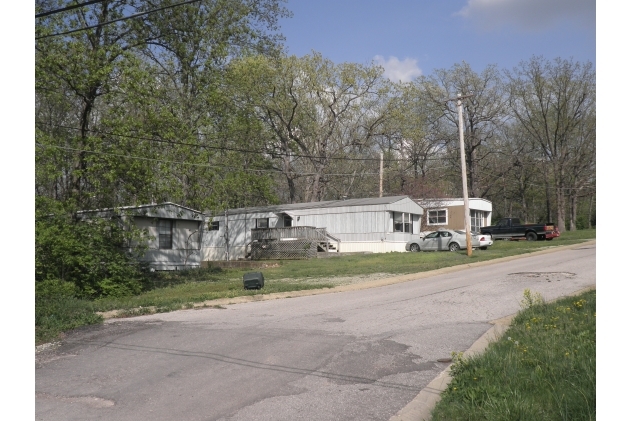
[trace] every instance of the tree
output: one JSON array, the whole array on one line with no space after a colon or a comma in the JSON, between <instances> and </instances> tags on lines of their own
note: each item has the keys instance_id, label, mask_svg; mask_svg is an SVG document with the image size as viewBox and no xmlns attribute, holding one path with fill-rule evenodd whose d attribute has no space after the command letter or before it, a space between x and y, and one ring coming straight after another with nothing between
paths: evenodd
<instances>
[{"instance_id":1,"label":"tree","mask_svg":"<svg viewBox=\"0 0 631 421\"><path fill-rule=\"evenodd\" d=\"M580 63L569 60L556 59L552 62L539 57L533 57L528 62L523 62L508 75L510 79L510 104L514 117L537 143L541 154L551 168L555 190L557 223L561 231L565 231L566 217L566 199L569 189L579 188L589 179L595 179L592 162L595 155L595 72L590 62ZM587 170L588 176L582 175L575 180L573 173L583 167Z\"/></svg>"},{"instance_id":2,"label":"tree","mask_svg":"<svg viewBox=\"0 0 631 421\"><path fill-rule=\"evenodd\" d=\"M280 50L280 35L275 33L278 18L287 15L281 0L208 0L187 4L171 0L106 0L36 19L36 199L37 219L36 256L46 279L53 275L44 269L51 260L65 263L61 272L105 276L121 288L95 288L89 295L133 293L135 288L125 288L125 276L113 277L129 258L120 247L122 234L114 221L85 224L77 213L81 210L162 201L174 201L204 210L275 201L270 173L253 171L270 171L268 160L259 154L243 154L261 131L260 123L236 104L224 86L225 70L229 61L250 50L272 55ZM38 13L76 2L37 0L36 6ZM105 265L97 271L91 259L76 258L78 250L88 250ZM88 285L84 275L73 276L75 282ZM98 254L92 244L98 244L107 254ZM56 202L53 213L48 198Z\"/></svg>"},{"instance_id":3,"label":"tree","mask_svg":"<svg viewBox=\"0 0 631 421\"><path fill-rule=\"evenodd\" d=\"M385 158L386 184L388 192L411 195L416 198L427 197L435 198L443 196L441 177L443 176L442 161L445 155L447 143L442 133L443 110L437 106L421 84L417 83L396 84L389 103L389 116L377 138L377 142Z\"/></svg>"},{"instance_id":4,"label":"tree","mask_svg":"<svg viewBox=\"0 0 631 421\"><path fill-rule=\"evenodd\" d=\"M458 114L455 101L447 101L461 95L473 94L473 96L463 100L464 138L468 188L469 194L474 197L484 197L497 179L486 168L487 157L492 151L486 147L507 118L506 100L507 101L505 84L496 66L490 65L479 74L473 71L469 65L464 63L455 65L450 69L440 69L428 77L421 78L419 82L424 88L426 94L443 112L444 118L448 123L441 126L447 130L443 133L444 139L450 143L451 161L454 168L458 168L457 174L460 174L460 162L458 158L459 151Z\"/></svg>"},{"instance_id":5,"label":"tree","mask_svg":"<svg viewBox=\"0 0 631 421\"><path fill-rule=\"evenodd\" d=\"M327 197L327 189L332 183L331 167L336 159L351 157L370 151L371 140L386 117L382 109L389 87L381 76L382 68L349 63L335 64L316 53L300 58L293 56L270 60L260 56L250 57L234 64L235 75L242 84L249 83L249 87L242 99L251 103L258 116L273 135L273 142L268 145L267 152L275 161L274 167L285 177L289 192L289 202L295 202L301 197L298 182L303 181L303 201L319 201Z\"/></svg>"},{"instance_id":6,"label":"tree","mask_svg":"<svg viewBox=\"0 0 631 421\"><path fill-rule=\"evenodd\" d=\"M229 189L229 185L204 194L234 175L235 169L243 166L242 154L226 159L228 146L246 148L253 135L252 127L221 89L225 66L231 58L250 50L273 54L279 50L280 35L275 34L277 19L288 14L278 0L207 0L183 5L171 0L145 1L111 0L38 19L36 27L36 72L38 163L38 191L76 202L79 209L161 200L179 200L190 207L225 201L229 194L216 195ZM247 177L247 165L240 177L241 188L261 187L260 178ZM217 163L234 165L226 172L213 167ZM49 8L47 2L38 2L38 9ZM146 13L140 17L128 19L133 13ZM49 36L76 30L80 31L58 36ZM240 145L230 144L236 139L242 140Z\"/></svg>"}]
</instances>

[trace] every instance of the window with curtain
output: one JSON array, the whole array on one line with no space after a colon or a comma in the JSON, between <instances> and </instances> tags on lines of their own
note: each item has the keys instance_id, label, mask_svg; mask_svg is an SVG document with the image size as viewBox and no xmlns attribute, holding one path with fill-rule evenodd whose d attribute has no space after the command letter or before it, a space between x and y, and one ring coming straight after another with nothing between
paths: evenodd
<instances>
[{"instance_id":1,"label":"window with curtain","mask_svg":"<svg viewBox=\"0 0 631 421\"><path fill-rule=\"evenodd\" d=\"M159 244L159 249L172 249L172 238L173 220L167 219L158 219Z\"/></svg>"},{"instance_id":2,"label":"window with curtain","mask_svg":"<svg viewBox=\"0 0 631 421\"><path fill-rule=\"evenodd\" d=\"M437 210L428 210L427 214L428 216L428 225L446 225L447 223L447 210L445 209L439 209Z\"/></svg>"},{"instance_id":3,"label":"window with curtain","mask_svg":"<svg viewBox=\"0 0 631 421\"><path fill-rule=\"evenodd\" d=\"M393 232L401 232L412 233L413 231L412 214L409 213L393 212Z\"/></svg>"}]
</instances>

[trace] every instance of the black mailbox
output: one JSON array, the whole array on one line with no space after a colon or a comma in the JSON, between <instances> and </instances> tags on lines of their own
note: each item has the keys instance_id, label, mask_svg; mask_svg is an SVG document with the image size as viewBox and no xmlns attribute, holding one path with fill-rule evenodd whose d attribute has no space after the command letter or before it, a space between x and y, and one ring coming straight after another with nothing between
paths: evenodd
<instances>
[{"instance_id":1,"label":"black mailbox","mask_svg":"<svg viewBox=\"0 0 631 421\"><path fill-rule=\"evenodd\" d=\"M260 272L250 272L243 275L243 279L244 289L261 289L264 285L264 275Z\"/></svg>"}]
</instances>

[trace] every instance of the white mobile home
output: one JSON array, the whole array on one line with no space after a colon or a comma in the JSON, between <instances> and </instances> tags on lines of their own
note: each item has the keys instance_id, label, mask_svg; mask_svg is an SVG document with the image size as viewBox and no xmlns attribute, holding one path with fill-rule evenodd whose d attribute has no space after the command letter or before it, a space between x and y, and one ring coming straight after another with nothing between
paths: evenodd
<instances>
[{"instance_id":1,"label":"white mobile home","mask_svg":"<svg viewBox=\"0 0 631 421\"><path fill-rule=\"evenodd\" d=\"M202 257L203 261L235 260L245 258L253 240L251 230L275 228L300 227L310 227L314 229L325 229L328 238L337 252L376 252L405 251L405 245L408 240L418 236L423 209L407 196L393 196L389 197L342 200L235 209L231 209L208 218L207 230L203 235Z\"/></svg>"},{"instance_id":2,"label":"white mobile home","mask_svg":"<svg viewBox=\"0 0 631 421\"><path fill-rule=\"evenodd\" d=\"M136 227L146 230L148 237L148 248L141 260L149 263L150 267L156 270L178 270L199 267L201 258L201 237L203 233L203 216L201 212L172 203L167 203L83 211L79 213L83 219L98 218L111 218L132 219Z\"/></svg>"}]
</instances>

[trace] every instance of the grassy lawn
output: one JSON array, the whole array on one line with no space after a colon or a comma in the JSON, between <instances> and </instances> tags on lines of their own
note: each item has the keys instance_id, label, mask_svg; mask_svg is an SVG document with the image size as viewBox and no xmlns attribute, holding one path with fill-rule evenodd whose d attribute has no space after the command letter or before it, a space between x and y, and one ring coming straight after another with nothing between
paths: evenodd
<instances>
[{"instance_id":1,"label":"grassy lawn","mask_svg":"<svg viewBox=\"0 0 631 421\"><path fill-rule=\"evenodd\" d=\"M456 357L451 369L452 380L432 414L432 421L447 420L453 421L468 420L520 420L524 421L561 420L596 420L596 291L544 304L539 297L526 290L522 304L524 310L514 319L510 328L500 340L489 345L484 354L470 358Z\"/></svg>"},{"instance_id":2,"label":"grassy lawn","mask_svg":"<svg viewBox=\"0 0 631 421\"><path fill-rule=\"evenodd\" d=\"M191 307L196 303L215 299L334 287L340 283L334 281L342 277L376 274L393 275L415 273L532 252L552 247L576 244L596 237L596 230L583 230L565 233L552 241L497 241L489 249L482 251L475 250L470 258L465 251L454 252L400 253L381 253L345 256L325 259L283 261L264 269L201 269L182 272L156 273L148 280L146 291L139 295L121 298L108 298L92 301L83 300L67 297L36 299L36 343L40 344L55 339L61 332L88 324L99 323L103 320L96 312L122 310L128 315L144 314L154 312L164 312ZM265 278L264 289L245 291L242 284L242 274L252 270L261 270Z\"/></svg>"}]
</instances>

